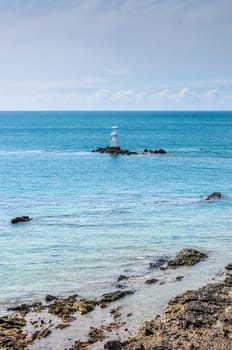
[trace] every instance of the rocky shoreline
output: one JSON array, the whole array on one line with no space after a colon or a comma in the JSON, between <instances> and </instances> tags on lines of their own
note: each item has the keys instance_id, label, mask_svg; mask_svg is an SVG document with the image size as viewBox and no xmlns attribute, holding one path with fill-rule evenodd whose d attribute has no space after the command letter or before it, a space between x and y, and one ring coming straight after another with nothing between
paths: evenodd
<instances>
[{"instance_id":1,"label":"rocky shoreline","mask_svg":"<svg viewBox=\"0 0 232 350\"><path fill-rule=\"evenodd\" d=\"M84 339L74 336L71 340L71 345L61 348L65 350L98 349L154 350L183 349L229 349L232 344L232 277L231 272L232 266L229 262L224 273L226 279L222 282L210 284L195 291L188 291L170 300L166 312L162 317L157 316L155 320L149 321L140 329L136 336L131 338L126 321L131 316L129 312L123 319L121 299L126 300L135 294L137 289L128 289L129 275L120 275L116 281L118 289L113 292L104 294L99 299L88 299L75 295L64 298L51 295L47 295L44 303L23 304L8 310L9 314L0 318L0 350L44 349L38 345L42 340L48 339L57 332L64 332L78 319L81 325L82 318L89 314L90 319L96 317L96 312L111 315L108 323L91 326ZM168 270L175 271L182 266L191 266L207 259L207 254L194 249L184 249L177 253L175 258L161 257L150 263L149 268L152 274L154 270L164 274ZM151 277L143 280L148 289L164 282L157 278ZM123 339L117 335L120 328L129 333ZM175 279L179 284L185 276L177 275ZM48 349L57 349L55 345Z\"/></svg>"},{"instance_id":2,"label":"rocky shoreline","mask_svg":"<svg viewBox=\"0 0 232 350\"><path fill-rule=\"evenodd\" d=\"M129 350L206 350L227 350L232 348L232 275L228 275L223 282L215 284L209 284L198 290L192 291L188 291L170 300L165 313L162 317L159 316L154 320L147 322L145 326L141 328L137 335L132 340L122 343L116 341L105 345L104 349L118 350L122 349Z\"/></svg>"}]
</instances>

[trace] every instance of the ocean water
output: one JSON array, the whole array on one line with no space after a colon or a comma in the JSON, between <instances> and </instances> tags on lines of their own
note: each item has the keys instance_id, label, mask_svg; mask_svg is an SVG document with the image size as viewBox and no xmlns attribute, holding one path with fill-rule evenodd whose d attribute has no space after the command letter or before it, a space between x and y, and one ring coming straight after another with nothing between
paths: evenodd
<instances>
[{"instance_id":1,"label":"ocean water","mask_svg":"<svg viewBox=\"0 0 232 350\"><path fill-rule=\"evenodd\" d=\"M173 255L179 250L186 247L195 247L208 251L209 257L202 273L205 277L211 275L231 260L232 234L232 112L0 112L0 121L0 306L2 310L14 303L43 299L46 294L66 295L74 292L93 296L112 289L112 283L121 273L140 274L146 273L150 261L161 255ZM119 141L122 148L141 151L145 148L151 149L164 148L168 153L164 155L113 156L95 153L91 150L109 144L111 128L115 123L119 128ZM13 226L10 222L11 218L27 214L35 220ZM221 191L224 196L221 200L205 201L202 197L214 191Z\"/></svg>"}]
</instances>

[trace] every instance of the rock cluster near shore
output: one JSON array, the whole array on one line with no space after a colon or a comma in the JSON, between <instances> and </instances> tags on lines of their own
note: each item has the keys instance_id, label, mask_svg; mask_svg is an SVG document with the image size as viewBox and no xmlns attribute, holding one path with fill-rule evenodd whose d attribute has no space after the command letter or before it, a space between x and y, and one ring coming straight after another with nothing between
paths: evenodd
<instances>
[{"instance_id":1,"label":"rock cluster near shore","mask_svg":"<svg viewBox=\"0 0 232 350\"><path fill-rule=\"evenodd\" d=\"M138 333L136 337L129 341L123 343L117 342L117 349L132 350L220 350L227 350L232 348L232 276L228 275L223 282L215 284L209 284L195 291L188 291L170 300L165 315L147 323ZM111 350L116 349L109 344L105 343L105 349Z\"/></svg>"},{"instance_id":2,"label":"rock cluster near shore","mask_svg":"<svg viewBox=\"0 0 232 350\"><path fill-rule=\"evenodd\" d=\"M124 150L119 147L100 147L95 150L92 152L105 153L113 155L135 155L151 153L152 154L164 154L168 153L163 149L151 150L146 149L142 152Z\"/></svg>"},{"instance_id":3,"label":"rock cluster near shore","mask_svg":"<svg viewBox=\"0 0 232 350\"><path fill-rule=\"evenodd\" d=\"M194 265L208 257L207 256L205 253L197 251L198 250L192 249L184 249L177 253L176 257L172 260L168 261L168 266L176 267L179 266L189 266Z\"/></svg>"},{"instance_id":4,"label":"rock cluster near shore","mask_svg":"<svg viewBox=\"0 0 232 350\"><path fill-rule=\"evenodd\" d=\"M170 300L168 307L164 315L146 323L134 338L123 341L119 339L107 341L108 334L113 331L124 328L127 332L126 319L121 317L122 313L122 306L118 304L113 308L105 309L112 319L110 323L102 324L97 327L90 327L86 340L80 340L75 337L67 350L75 350L88 349L93 343L101 349L113 350L117 349L134 350L216 350L228 350L232 344L232 277L231 272L232 266L229 262L222 275L227 273L225 281L208 285L196 291L188 291ZM46 303L39 303L24 304L8 309L13 313L0 318L0 350L22 350L37 341L50 335L56 329L63 329L71 325L80 315L84 315L93 311L97 308L105 308L116 301L135 292L124 285L126 289L104 294L98 299L88 299L75 295L64 298L48 294L45 298ZM193 249L182 249L173 260L165 256L157 258L151 268L161 270L186 265L193 265L206 258L206 254ZM151 276L145 281L144 288L156 288L156 284L161 284L160 280ZM130 282L130 275L120 275L116 282ZM28 332L25 327L28 320L33 330ZM182 280L183 276L177 276L173 282ZM43 320L44 313L48 316L48 320ZM35 318L31 319L32 314ZM213 348L214 341L216 345Z\"/></svg>"}]
</instances>

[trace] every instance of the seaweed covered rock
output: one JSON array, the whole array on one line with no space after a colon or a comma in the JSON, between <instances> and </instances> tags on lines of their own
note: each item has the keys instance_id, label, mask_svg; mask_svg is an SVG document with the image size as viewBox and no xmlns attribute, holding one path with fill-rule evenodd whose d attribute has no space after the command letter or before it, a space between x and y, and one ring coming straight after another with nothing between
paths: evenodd
<instances>
[{"instance_id":1,"label":"seaweed covered rock","mask_svg":"<svg viewBox=\"0 0 232 350\"><path fill-rule=\"evenodd\" d=\"M177 253L177 254L175 258L169 261L168 262L168 266L175 267L186 265L187 266L195 265L197 263L207 258L207 255L205 253L197 251L198 250L192 249L184 249Z\"/></svg>"},{"instance_id":2,"label":"seaweed covered rock","mask_svg":"<svg viewBox=\"0 0 232 350\"><path fill-rule=\"evenodd\" d=\"M49 305L49 311L50 313L62 318L64 320L72 320L72 315L77 311L81 313L81 314L85 314L94 310L95 306L97 305L97 301L93 300L85 299L79 299L76 294L72 296L67 297L69 298L56 298L53 303Z\"/></svg>"}]
</instances>

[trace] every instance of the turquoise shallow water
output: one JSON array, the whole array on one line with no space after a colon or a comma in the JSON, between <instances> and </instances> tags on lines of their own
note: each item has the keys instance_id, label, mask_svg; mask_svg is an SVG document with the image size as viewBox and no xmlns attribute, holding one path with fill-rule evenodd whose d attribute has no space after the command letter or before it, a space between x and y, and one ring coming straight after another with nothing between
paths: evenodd
<instances>
[{"instance_id":1,"label":"turquoise shallow water","mask_svg":"<svg viewBox=\"0 0 232 350\"><path fill-rule=\"evenodd\" d=\"M144 273L150 261L160 255L171 255L183 247L199 247L209 252L211 259L204 272L210 274L211 270L221 267L231 259L232 233L232 112L0 112L0 119L0 268L1 304L3 308L11 303L42 298L46 293L67 294L74 292L93 295L111 288L111 282L127 269L131 273ZM164 148L169 152L164 156L142 155L129 157L104 155L90 152L98 146L106 146L110 140L110 131L113 124L119 125L119 140L123 148L141 151L145 148ZM11 225L9 219L19 215L29 215L35 219L27 224ZM202 196L218 190L224 194L224 199L209 202L202 200Z\"/></svg>"}]
</instances>

